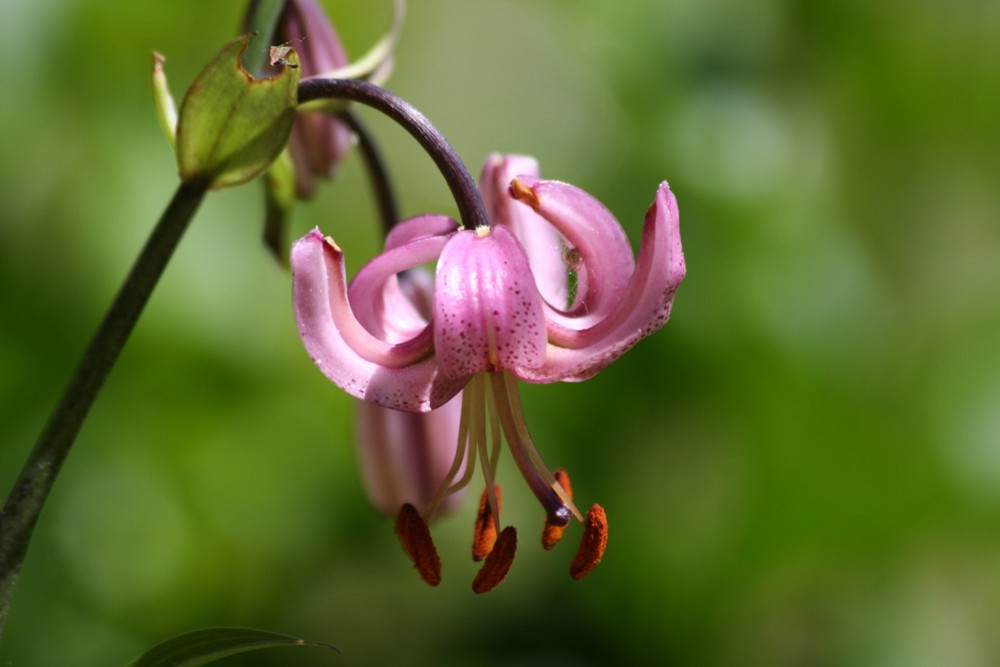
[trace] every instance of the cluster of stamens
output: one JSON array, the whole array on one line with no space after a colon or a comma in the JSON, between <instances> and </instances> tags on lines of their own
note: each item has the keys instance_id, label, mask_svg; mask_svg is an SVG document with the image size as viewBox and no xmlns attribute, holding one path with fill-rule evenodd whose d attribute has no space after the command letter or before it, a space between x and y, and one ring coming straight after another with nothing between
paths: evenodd
<instances>
[{"instance_id":1,"label":"cluster of stamens","mask_svg":"<svg viewBox=\"0 0 1000 667\"><path fill-rule=\"evenodd\" d=\"M493 499L498 509L501 496L499 486L494 485L492 499L486 488L482 493L474 527L472 557L474 561L483 563L472 584L473 591L478 594L489 592L504 579L511 568L517 547L517 531L512 525L498 532ZM397 517L396 531L404 548L422 579L433 587L441 582L441 563L426 520L411 504L404 504ZM583 537L570 567L570 575L579 580L600 563L607 543L608 528L605 510L595 503L585 516ZM568 522L547 517L543 528L541 542L544 549L551 550L562 537ZM568 473L557 469L555 479L567 496L571 496Z\"/></svg>"},{"instance_id":2,"label":"cluster of stamens","mask_svg":"<svg viewBox=\"0 0 1000 667\"><path fill-rule=\"evenodd\" d=\"M540 540L544 549L551 550L561 538L574 516L584 524L584 535L569 570L573 578L580 579L601 561L607 543L608 527L604 509L595 503L584 518L574 503L568 474L563 470L549 471L534 446L525 423L515 380L511 375L502 371L491 371L474 375L464 390L457 445L452 464L434 496L421 513L411 504L405 504L399 511L395 530L423 580L434 587L441 582L441 562L432 540L428 526L444 499L466 487L472 478L478 459L485 483L480 499L473 535L472 559L483 564L473 583L475 593L487 593L501 582L510 570L517 547L517 532L511 525L499 530L501 492L495 481L501 443L505 440L519 471L547 514Z\"/></svg>"}]
</instances>

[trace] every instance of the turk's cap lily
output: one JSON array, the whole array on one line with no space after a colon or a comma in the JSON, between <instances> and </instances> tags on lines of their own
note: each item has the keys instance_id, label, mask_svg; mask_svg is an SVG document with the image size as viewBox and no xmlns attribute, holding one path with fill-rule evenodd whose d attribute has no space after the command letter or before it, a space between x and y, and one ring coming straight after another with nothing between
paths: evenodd
<instances>
[{"instance_id":1,"label":"turk's cap lily","mask_svg":"<svg viewBox=\"0 0 1000 667\"><path fill-rule=\"evenodd\" d=\"M316 228L292 247L293 301L300 334L309 355L330 380L355 397L384 407L425 413L442 405L462 390L461 412L452 466L425 508L404 502L397 517L397 533L423 579L434 586L440 582L440 562L426 525L446 502L468 484L478 456L485 483L473 541L473 558L485 561L472 586L478 594L492 589L508 573L517 545L517 534L511 525L500 531L500 494L495 479L500 442L504 439L523 478L546 512L541 544L552 549L574 516L584 524L584 535L569 572L580 579L603 559L609 527L604 509L595 503L585 515L575 506L567 474L549 471L536 449L524 420L516 380L540 383L588 379L668 320L675 291L685 275L676 201L668 185L662 182L647 213L637 258L616 219L596 199L569 184L538 179L537 164L528 157L492 156L484 170L480 188L493 225L464 230L447 216L424 215L399 223L387 237L384 252L366 264L348 285L342 250ZM414 267L437 261L431 304L406 288Z\"/></svg>"},{"instance_id":2,"label":"turk's cap lily","mask_svg":"<svg viewBox=\"0 0 1000 667\"><path fill-rule=\"evenodd\" d=\"M598 200L569 184L526 176L512 179L505 196L547 222L567 244L566 252L549 246L548 261L572 253L580 278L575 303L562 309L541 296L558 292L558 287L538 287L545 274L535 275L523 242L500 220L493 227L467 230L445 216L424 215L400 223L387 239L386 250L362 267L348 287L342 250L316 228L292 247L293 299L300 335L311 358L330 380L353 396L391 408L425 412L448 401L479 371L506 371L529 383L582 380L594 375L668 320L675 291L686 273L680 239L676 199L664 181L646 215L639 252L636 260L617 220ZM425 319L401 296L396 273L437 260L432 318ZM537 239L527 239L534 251Z\"/></svg>"}]
</instances>

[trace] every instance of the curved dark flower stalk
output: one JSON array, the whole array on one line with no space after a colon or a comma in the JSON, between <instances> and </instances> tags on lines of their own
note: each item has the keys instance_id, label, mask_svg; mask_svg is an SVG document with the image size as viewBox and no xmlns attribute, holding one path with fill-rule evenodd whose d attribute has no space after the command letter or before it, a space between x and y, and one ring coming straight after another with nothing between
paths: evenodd
<instances>
[{"instance_id":1,"label":"curved dark flower stalk","mask_svg":"<svg viewBox=\"0 0 1000 667\"><path fill-rule=\"evenodd\" d=\"M406 101L376 85L360 80L312 78L300 82L298 92L300 104L322 99L337 99L354 101L376 109L388 116L409 132L429 154L444 177L458 206L460 219L465 229L488 228L492 225L477 184L468 169L455 150L436 127L420 112Z\"/></svg>"},{"instance_id":2,"label":"curved dark flower stalk","mask_svg":"<svg viewBox=\"0 0 1000 667\"><path fill-rule=\"evenodd\" d=\"M407 502L423 509L430 502L455 457L454 446L458 435L461 406L460 396L449 403L427 414L399 411L358 400L355 405L355 439L362 482L368 498L377 511L394 517L402 504ZM367 126L355 112L345 109L338 114L342 122L355 134L373 193L384 240L400 221L398 204L388 168L375 139ZM417 306L423 316L429 317L432 297L432 276L422 268L415 267L397 274L398 285L411 303ZM460 493L445 499L441 507L443 513L453 509L462 498Z\"/></svg>"}]
</instances>

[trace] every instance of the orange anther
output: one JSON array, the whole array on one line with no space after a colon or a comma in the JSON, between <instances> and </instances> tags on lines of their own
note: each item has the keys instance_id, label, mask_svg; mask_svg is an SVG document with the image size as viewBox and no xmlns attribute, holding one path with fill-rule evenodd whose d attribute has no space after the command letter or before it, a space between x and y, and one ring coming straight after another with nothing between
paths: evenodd
<instances>
[{"instance_id":1,"label":"orange anther","mask_svg":"<svg viewBox=\"0 0 1000 667\"><path fill-rule=\"evenodd\" d=\"M517 544L516 531L512 526L508 526L499 533L493 549L486 558L472 585L473 591L478 594L486 593L491 590L503 580L509 571L515 555Z\"/></svg>"},{"instance_id":2,"label":"orange anther","mask_svg":"<svg viewBox=\"0 0 1000 667\"><path fill-rule=\"evenodd\" d=\"M441 580L441 562L431 537L427 524L413 505L407 503L402 506L397 516L395 528L404 549L410 557L422 579L432 586L437 586Z\"/></svg>"},{"instance_id":3,"label":"orange anther","mask_svg":"<svg viewBox=\"0 0 1000 667\"><path fill-rule=\"evenodd\" d=\"M590 509L586 517L583 538L571 565L570 570L571 576L575 579L581 579L601 561L606 547L608 536L608 525L605 511L600 505L594 504Z\"/></svg>"},{"instance_id":4,"label":"orange anther","mask_svg":"<svg viewBox=\"0 0 1000 667\"><path fill-rule=\"evenodd\" d=\"M486 488L481 497L475 525L472 549L472 556L474 561L478 562L486 558L493 549L497 538L497 530ZM495 484L494 489L498 510L501 500L501 494L499 486Z\"/></svg>"}]
</instances>

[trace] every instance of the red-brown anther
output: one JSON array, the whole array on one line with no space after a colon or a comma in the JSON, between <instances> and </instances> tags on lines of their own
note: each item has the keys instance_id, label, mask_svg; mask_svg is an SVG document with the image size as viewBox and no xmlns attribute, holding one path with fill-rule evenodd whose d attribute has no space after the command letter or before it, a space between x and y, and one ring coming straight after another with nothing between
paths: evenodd
<instances>
[{"instance_id":1,"label":"red-brown anther","mask_svg":"<svg viewBox=\"0 0 1000 667\"><path fill-rule=\"evenodd\" d=\"M594 504L590 509L586 517L583 538L572 563L570 569L571 576L577 580L583 577L601 561L606 547L608 536L608 525L605 511L600 505Z\"/></svg>"},{"instance_id":2,"label":"red-brown anther","mask_svg":"<svg viewBox=\"0 0 1000 667\"><path fill-rule=\"evenodd\" d=\"M544 549L551 550L562 537L568 524L559 525L552 523L547 516L543 530L542 539L542 545ZM553 472L556 481L563 489L568 497L572 500L572 491L568 474L565 470L558 469Z\"/></svg>"},{"instance_id":3,"label":"red-brown anther","mask_svg":"<svg viewBox=\"0 0 1000 667\"><path fill-rule=\"evenodd\" d=\"M489 555L493 549L497 538L497 531L496 522L489 501L487 490L483 489L474 528L474 535L472 549L473 560L477 562L481 561ZM501 493L498 485L494 485L494 489L498 510L501 502Z\"/></svg>"},{"instance_id":4,"label":"red-brown anther","mask_svg":"<svg viewBox=\"0 0 1000 667\"><path fill-rule=\"evenodd\" d=\"M431 537L427 524L413 505L407 503L402 506L397 516L395 529L404 549L413 561L415 567L423 580L433 586L437 586L441 580L441 562Z\"/></svg>"},{"instance_id":5,"label":"red-brown anther","mask_svg":"<svg viewBox=\"0 0 1000 667\"><path fill-rule=\"evenodd\" d=\"M472 585L473 591L477 594L487 593L503 580L509 571L515 555L517 544L516 530L512 526L508 526L499 533L493 549L486 558L484 563L474 580Z\"/></svg>"}]
</instances>

